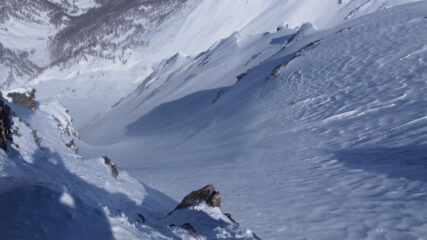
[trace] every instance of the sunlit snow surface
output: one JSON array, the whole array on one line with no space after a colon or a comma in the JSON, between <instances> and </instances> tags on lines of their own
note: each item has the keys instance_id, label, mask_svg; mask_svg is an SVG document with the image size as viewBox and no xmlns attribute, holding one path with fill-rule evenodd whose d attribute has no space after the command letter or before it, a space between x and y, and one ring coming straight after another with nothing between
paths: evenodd
<instances>
[{"instance_id":1,"label":"sunlit snow surface","mask_svg":"<svg viewBox=\"0 0 427 240\"><path fill-rule=\"evenodd\" d=\"M151 79L147 79L140 87L107 113L81 131L83 139L98 146L81 144L87 156L106 152L131 174L151 183L174 198L179 200L188 191L208 183L214 183L223 195L224 209L233 213L236 220L253 230L263 239L424 239L427 234L427 146L427 5L425 1L387 9L346 23L329 30L315 32L308 25L304 31L284 30L277 33L249 37L242 34L235 34L196 57L176 56L163 63ZM236 83L236 77L245 71L246 75ZM288 60L287 66L275 68Z\"/></svg>"},{"instance_id":2,"label":"sunlit snow surface","mask_svg":"<svg viewBox=\"0 0 427 240\"><path fill-rule=\"evenodd\" d=\"M165 195L143 184L122 170L116 179L111 175L110 170L101 158L85 159L66 147L72 137L68 136L61 124L70 120L65 110L59 103L54 102L47 105L39 105L37 110L31 111L12 105L14 113L13 140L7 152L0 150L0 239L11 240L19 239L50 240L62 239L66 240L85 239L115 240L146 239L240 239L252 240L257 239L253 232L233 223L217 208L211 208L202 204L190 209L183 209L168 216L178 203ZM186 223L192 224L197 234L178 227L170 227L170 224L180 225Z\"/></svg>"},{"instance_id":3,"label":"sunlit snow surface","mask_svg":"<svg viewBox=\"0 0 427 240\"><path fill-rule=\"evenodd\" d=\"M110 60L89 56L83 58L71 59L66 63L66 68L55 66L47 68L30 83L39 90L39 100L57 99L65 104L76 117L76 126L80 128L108 110L110 106L134 90L147 76L153 72L161 61L179 53L183 56L193 56L205 51L218 41L227 38L235 32L245 35L257 35L267 32L274 32L277 27L282 25L294 28L311 21L318 29L323 29L338 25L343 22L352 19L401 3L410 2L415 0L344 0L341 5L335 0L215 0L188 0L182 9L173 14L158 26L151 26L142 38L146 44L122 51L118 48L115 53L108 50L96 49L96 53L103 54L121 56L120 59ZM107 43L120 41L112 35L104 33L98 36L92 36ZM127 16L125 20L133 23L149 21L142 16ZM78 7L83 8L86 2L94 2L87 0L76 1ZM82 31L93 31L82 24ZM88 45L87 39L83 39L79 43ZM119 24L113 20L110 20L112 25ZM123 11L118 7L117 12ZM125 36L119 35L120 40Z\"/></svg>"},{"instance_id":4,"label":"sunlit snow surface","mask_svg":"<svg viewBox=\"0 0 427 240\"><path fill-rule=\"evenodd\" d=\"M202 0L188 0L185 7L144 35L149 44L125 50L124 62L88 56L67 62L66 67L49 66L48 39L67 24L55 27L49 22L45 11L37 11L38 22L12 18L0 23L0 41L6 50L28 51L30 60L47 67L29 85L27 77L21 75L9 90L23 91L35 86L39 103L36 111L29 111L13 105L14 137L8 153L0 151L0 239L255 239L254 232L263 239L427 239L427 88L427 1L398 6L413 0ZM214 184L221 193L223 211L230 212L241 225L233 225L218 208L210 208L202 204L167 215L186 194L209 183ZM52 1L75 17L98 5L94 0ZM82 138L79 144L83 157L67 147L71 140L77 140L70 122L73 117ZM101 157L108 154L119 167L119 177L114 179ZM195 236L190 232L168 224L183 224L189 221L201 236ZM2 62L0 66L0 78L7 79L10 66ZM99 39L116 42L126 40L101 35ZM129 21L145 23L139 16L132 16Z\"/></svg>"}]
</instances>

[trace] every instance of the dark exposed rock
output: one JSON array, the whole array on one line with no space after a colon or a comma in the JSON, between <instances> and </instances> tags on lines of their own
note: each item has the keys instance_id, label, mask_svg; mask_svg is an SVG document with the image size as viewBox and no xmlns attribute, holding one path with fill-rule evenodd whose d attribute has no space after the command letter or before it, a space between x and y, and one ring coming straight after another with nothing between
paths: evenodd
<instances>
[{"instance_id":1,"label":"dark exposed rock","mask_svg":"<svg viewBox=\"0 0 427 240\"><path fill-rule=\"evenodd\" d=\"M352 27L346 27L348 28L343 28L337 31L335 34L340 34L344 32L352 29Z\"/></svg>"},{"instance_id":2,"label":"dark exposed rock","mask_svg":"<svg viewBox=\"0 0 427 240\"><path fill-rule=\"evenodd\" d=\"M218 91L213 101L212 100L212 104L216 103L221 97L223 95L226 93L226 89L222 89Z\"/></svg>"},{"instance_id":3,"label":"dark exposed rock","mask_svg":"<svg viewBox=\"0 0 427 240\"><path fill-rule=\"evenodd\" d=\"M237 223L232 217L230 213L224 213L225 217L226 215L228 219L232 222L236 224L237 224Z\"/></svg>"},{"instance_id":4,"label":"dark exposed rock","mask_svg":"<svg viewBox=\"0 0 427 240\"><path fill-rule=\"evenodd\" d=\"M75 143L74 139L71 139L71 141L67 143L66 142L66 147L70 148L74 153L79 154L79 150L76 144Z\"/></svg>"},{"instance_id":5,"label":"dark exposed rock","mask_svg":"<svg viewBox=\"0 0 427 240\"><path fill-rule=\"evenodd\" d=\"M282 63L277 66L273 69L272 74L273 76L278 77L279 75L283 70L294 58L292 58L287 60L286 60Z\"/></svg>"},{"instance_id":6,"label":"dark exposed rock","mask_svg":"<svg viewBox=\"0 0 427 240\"><path fill-rule=\"evenodd\" d=\"M109 157L105 156L101 157L104 159L104 163L110 168L111 174L114 178L117 178L119 174L117 166Z\"/></svg>"},{"instance_id":7,"label":"dark exposed rock","mask_svg":"<svg viewBox=\"0 0 427 240\"><path fill-rule=\"evenodd\" d=\"M36 144L40 147L41 145L41 140L37 133L37 130L32 130L32 135Z\"/></svg>"},{"instance_id":8,"label":"dark exposed rock","mask_svg":"<svg viewBox=\"0 0 427 240\"><path fill-rule=\"evenodd\" d=\"M280 64L274 68L271 74L272 76L277 77L280 75L287 66L290 63L295 59L300 56L307 51L313 49L325 39L322 38L320 39L319 39L309 43L301 48L294 54Z\"/></svg>"},{"instance_id":9,"label":"dark exposed rock","mask_svg":"<svg viewBox=\"0 0 427 240\"><path fill-rule=\"evenodd\" d=\"M187 208L188 207L193 206L202 202L206 202L209 206L216 207L220 207L221 203L221 198L220 193L216 191L214 186L210 184L196 191L194 191L187 195L176 208L177 209Z\"/></svg>"},{"instance_id":10,"label":"dark exposed rock","mask_svg":"<svg viewBox=\"0 0 427 240\"><path fill-rule=\"evenodd\" d=\"M221 197L220 192L216 191L212 193L206 201L206 202L209 206L216 207L220 207L221 205Z\"/></svg>"},{"instance_id":11,"label":"dark exposed rock","mask_svg":"<svg viewBox=\"0 0 427 240\"><path fill-rule=\"evenodd\" d=\"M70 137L79 138L79 136L77 132L72 126L72 118L71 121L67 121L64 123L60 122L62 121L55 116L53 114L52 117L55 121L57 124L58 129L62 131L65 134Z\"/></svg>"},{"instance_id":12,"label":"dark exposed rock","mask_svg":"<svg viewBox=\"0 0 427 240\"><path fill-rule=\"evenodd\" d=\"M12 122L10 118L12 112L9 106L5 104L3 100L0 99L0 146L3 150L7 151L8 142L12 140L11 131L12 126Z\"/></svg>"},{"instance_id":13,"label":"dark exposed rock","mask_svg":"<svg viewBox=\"0 0 427 240\"><path fill-rule=\"evenodd\" d=\"M9 97L12 99L12 103L23 107L27 109L32 110L35 108L36 104L35 95L36 91L37 90L33 89L31 91L24 93L15 92L6 94L8 95L6 96Z\"/></svg>"},{"instance_id":14,"label":"dark exposed rock","mask_svg":"<svg viewBox=\"0 0 427 240\"><path fill-rule=\"evenodd\" d=\"M142 224L146 222L146 221L145 217L141 214L137 214L138 218L137 221Z\"/></svg>"},{"instance_id":15,"label":"dark exposed rock","mask_svg":"<svg viewBox=\"0 0 427 240\"><path fill-rule=\"evenodd\" d=\"M237 76L236 75L237 82L239 82L247 75L246 71L245 73L242 73Z\"/></svg>"},{"instance_id":16,"label":"dark exposed rock","mask_svg":"<svg viewBox=\"0 0 427 240\"><path fill-rule=\"evenodd\" d=\"M285 24L282 24L276 27L276 31L278 32L284 29L288 29L289 28L289 24L287 23L283 23Z\"/></svg>"},{"instance_id":17,"label":"dark exposed rock","mask_svg":"<svg viewBox=\"0 0 427 240\"><path fill-rule=\"evenodd\" d=\"M21 137L21 133L19 132L19 128L16 126L15 126L11 129L12 135L19 137Z\"/></svg>"},{"instance_id":18,"label":"dark exposed rock","mask_svg":"<svg viewBox=\"0 0 427 240\"><path fill-rule=\"evenodd\" d=\"M312 50L313 49L318 45L325 39L323 38L316 40L312 42L311 42L298 50L297 52L297 56L299 56L303 54L305 52L309 50Z\"/></svg>"}]
</instances>

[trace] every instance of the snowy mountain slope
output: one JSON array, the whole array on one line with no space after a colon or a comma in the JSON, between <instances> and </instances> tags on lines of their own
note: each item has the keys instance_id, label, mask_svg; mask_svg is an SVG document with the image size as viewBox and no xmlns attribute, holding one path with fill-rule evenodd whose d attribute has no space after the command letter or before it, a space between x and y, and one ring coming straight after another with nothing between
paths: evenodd
<instances>
[{"instance_id":1,"label":"snowy mountain slope","mask_svg":"<svg viewBox=\"0 0 427 240\"><path fill-rule=\"evenodd\" d=\"M68 25L72 14L77 15L82 14L89 8L96 7L96 4L90 0L68 1L70 0L56 0L52 1L46 0L7 0L0 3L0 42L2 50L0 57L0 63L2 66L2 75L0 78L0 83L2 87L17 87L22 86L42 72L52 61L49 55L49 42L57 33L60 30Z\"/></svg>"},{"instance_id":2,"label":"snowy mountain slope","mask_svg":"<svg viewBox=\"0 0 427 240\"><path fill-rule=\"evenodd\" d=\"M238 76L275 53L291 38L295 41L316 30L316 26L308 24L302 26L295 37L290 36L298 30L285 28L280 33L273 36L267 34L260 38L259 35L251 36L252 34L276 31L276 27L284 23L297 26L305 21L310 20L317 24L330 27L349 18L397 4L403 1L346 1L339 3L335 1L328 1L326 5L324 1L268 1L236 1L229 5L227 1L202 1L184 20L173 25L173 29L177 29L176 25L183 26L181 30L173 40L173 47L179 47L183 51L160 63L151 75L147 77L137 89L127 97L127 101L119 101L125 108L115 107L88 124L83 128L89 130L86 140L91 141L91 138L96 138L98 134L91 134L98 128L113 129L118 134L124 134L125 128L118 128L115 122L121 122L121 126L125 126L163 103L175 100L194 92L228 86L236 82ZM97 141L113 141L111 131L99 130L100 136ZM219 41L206 51L200 52L205 46L201 47L197 44L213 44L210 40L220 38L225 36L230 36L225 39ZM150 44L149 51L169 51L171 47L165 46L159 48ZM208 19L203 18L214 5L217 13ZM222 24L221 19L232 14L229 24ZM124 79L130 76L135 80L134 71L127 71L131 73L120 78ZM316 14L304 14L311 11L317 9ZM185 54L194 52L198 53L192 57ZM97 84L98 88L103 89L105 85ZM234 31L230 29L242 31L229 35ZM164 42L157 39L154 33L155 42ZM102 133L109 134L108 138L103 137ZM84 113L76 112L77 118ZM211 34L206 29L215 29ZM116 97L120 94L111 93ZM176 17L169 20L176 21ZM200 23L200 19L207 22ZM53 84L47 83L50 88ZM157 56L163 56L157 52ZM77 86L70 89L78 89ZM115 139L123 139L119 136ZM112 123L114 127L107 124ZM131 109L126 108L127 104Z\"/></svg>"},{"instance_id":3,"label":"snowy mountain slope","mask_svg":"<svg viewBox=\"0 0 427 240\"><path fill-rule=\"evenodd\" d=\"M196 57L176 56L167 61L133 93L82 132L83 139L100 145L95 147L81 143L83 152L88 156L105 151L133 175L147 179L176 199L180 198L185 187L208 181L216 183L227 195L225 208L235 213L238 220L255 230L264 239L422 239L427 233L425 150L427 142L426 127L427 31L420 31L427 28L427 3L425 1L392 8L359 18L325 31L315 31L306 24L301 31L283 30L269 35L247 36L237 33ZM238 75L240 80L232 85Z\"/></svg>"},{"instance_id":4,"label":"snowy mountain slope","mask_svg":"<svg viewBox=\"0 0 427 240\"><path fill-rule=\"evenodd\" d=\"M0 149L0 239L172 239L218 239L258 239L252 232L234 223L223 214L220 208L197 205L173 214L174 218L167 215L178 204L167 196L143 184L123 171L118 171L118 176L114 177L102 158L86 159L76 154L70 142L76 140L67 111L59 104L54 102L47 105L39 105L33 112L12 104L12 138L7 151ZM5 107L2 100L1 112L2 138L5 133ZM191 231L181 226L181 221L192 227Z\"/></svg>"},{"instance_id":5,"label":"snowy mountain slope","mask_svg":"<svg viewBox=\"0 0 427 240\"><path fill-rule=\"evenodd\" d=\"M83 128L83 132L87 132L85 140L90 142L90 138L100 137L95 142L100 143L105 142L114 143L117 139L121 140L126 134L126 129L122 127L130 124L142 116L148 113L161 103L176 100L194 92L206 89L212 89L230 85L237 81L237 77L252 67L258 64L275 53L280 50L282 46L296 31L286 29L275 35L267 35L260 37L243 36L236 34L220 42L207 51L200 54L194 57L185 57L179 54L161 63L158 69L151 75L131 94L126 98L120 101L104 115L97 118L93 124L89 124L87 128ZM120 121L120 125L113 128L110 124L116 125ZM112 140L113 132L117 135L115 139ZM105 129L111 129L111 131L105 132ZM97 134L93 134L96 130Z\"/></svg>"},{"instance_id":6,"label":"snowy mountain slope","mask_svg":"<svg viewBox=\"0 0 427 240\"><path fill-rule=\"evenodd\" d=\"M13 144L9 152L0 151L0 238L74 239L78 238L121 239L258 239L253 233L235 224L219 209L200 204L165 217L186 193L208 183L215 183L223 193L224 209L231 210L237 221L255 230L264 239L421 239L426 236L426 205L425 150L426 140L426 37L426 2L389 8L412 0L339 0L318 1L204 0L172 1L50 0L24 1L8 0L0 3L0 77L13 87L36 87L40 104L34 113L12 105L15 112ZM115 180L101 155L107 154L133 175L172 196L175 201L121 171ZM77 140L68 112L58 101L67 106L81 129L81 149L88 159L79 156L74 144Z\"/></svg>"},{"instance_id":7,"label":"snowy mountain slope","mask_svg":"<svg viewBox=\"0 0 427 240\"><path fill-rule=\"evenodd\" d=\"M135 53L132 49L146 45L150 39L146 37L148 32L155 28L169 16L180 10L185 1L150 1L135 0L131 1L104 1L96 8L92 9L77 17L73 17L67 27L54 36L50 44L51 65L32 82L32 86L36 87L41 94L41 101L49 101L53 99L58 99L69 108L76 117L76 123L79 127L107 109L118 100L136 87L136 83L150 72L151 64L156 61L152 55L139 55L134 62L128 59ZM104 95L110 96L107 100ZM99 109L95 113L93 109ZM51 92L52 88L57 90Z\"/></svg>"},{"instance_id":8,"label":"snowy mountain slope","mask_svg":"<svg viewBox=\"0 0 427 240\"><path fill-rule=\"evenodd\" d=\"M161 54L163 58L170 57L179 51L186 55L195 55L206 50L216 42L230 36L235 32L240 32L244 34L257 34L267 32L274 32L278 26L286 25L290 28L298 27L304 23L309 22L323 29L338 25L348 19L355 18L395 5L414 1L408 0L352 0L348 1L326 0L273 0L269 1L259 0L238 0L234 1L222 0L208 0L202 1L194 0L188 2L187 7L182 14L179 13L161 26L161 30L148 37L152 40L149 49L169 53L165 55ZM223 24L224 20L228 24Z\"/></svg>"},{"instance_id":9,"label":"snowy mountain slope","mask_svg":"<svg viewBox=\"0 0 427 240\"><path fill-rule=\"evenodd\" d=\"M254 35L270 31L275 31L276 27L287 24L291 29L308 21L323 29L334 26L344 21L397 4L411 1L382 0L368 1L356 0L339 2L335 0L321 1L288 1L240 0L234 1L222 0L159 1L112 1L98 2L100 7L72 19L70 26L57 34L52 42L51 49L52 62L62 64L51 66L32 82L47 101L56 97L67 106L75 117L77 126L81 127L106 110L122 97L126 96L140 84L157 66L160 62L179 53L184 56L197 55L237 31L244 35ZM47 90L51 86L58 90L54 92ZM99 109L94 114L90 114L90 109ZM105 99L105 94L111 97ZM222 23L226 20L227 24Z\"/></svg>"},{"instance_id":10,"label":"snowy mountain slope","mask_svg":"<svg viewBox=\"0 0 427 240\"><path fill-rule=\"evenodd\" d=\"M107 34L118 25L123 25L117 31L115 35L110 36L109 40L119 42L117 35L123 36L125 31L137 30L137 26L149 21L150 16L145 16L145 20L137 15L145 12L143 8L133 9L134 5L127 5L124 12L116 8L115 15L107 21L100 16L93 16L106 9L115 8L117 1L112 2L106 1L96 3L92 1L49 1L45 0L31 1L15 1L9 0L1 3L1 9L2 19L0 31L0 44L1 49L0 56L0 81L3 88L12 89L19 87L27 87L28 80L35 78L44 71L42 79L48 78L55 80L54 84L58 84L59 92L66 92L61 99L64 105L74 101L73 97L77 94L85 99L79 103L80 107L82 102L101 102L105 108L111 105L133 87L132 83L141 70L134 75L128 77L129 85L123 87L126 91L115 88L117 97L113 97L114 93L110 93L111 101L103 101L104 97L91 98L90 94L94 87L102 96L106 92L112 90L111 85L117 85L116 76L123 75L123 71L127 72L132 66L117 65L116 67L109 62L108 70L113 72L106 77L102 77L106 71L99 71L99 67L88 66L91 72L86 72L85 77L81 76L79 72L84 72L83 64L78 64L78 59L73 59L74 66L67 70L51 65L59 58L64 58L66 53L51 57L49 51L52 47L52 39L56 39L73 31L82 34L76 34L76 38L66 38L65 44L74 41L91 46L99 40L90 36L100 35L103 29ZM44 98L39 99L48 102L57 98L58 92L52 92L53 85L51 81L47 86L48 90ZM89 19L98 19L93 24L102 23L98 31L84 29ZM134 40L143 38L138 36L133 36L132 40L125 43L131 45ZM159 7L148 11L153 15L159 12ZM101 81L96 81L91 84L80 84L97 78ZM100 90L99 83L109 86ZM70 75L74 75L73 81L59 81L62 80L70 80ZM88 7L98 7L86 13ZM93 109L93 104L81 116ZM123 22L130 22L129 27L124 26ZM119 55L119 51L115 48L113 53ZM122 1L121 5L125 5L130 1ZM135 1L142 6L146 3ZM76 87L83 91L75 92ZM132 67L138 69L141 65ZM167 9L174 7L170 4ZM106 31L101 26L107 27ZM70 107L74 110L74 104ZM88 32L95 35L86 34ZM94 25L88 25L89 28Z\"/></svg>"},{"instance_id":11,"label":"snowy mountain slope","mask_svg":"<svg viewBox=\"0 0 427 240\"><path fill-rule=\"evenodd\" d=\"M185 1L168 0L156 1L146 1L138 0L126 1L122 0L120 1L110 1L96 8L94 8L76 18L72 18L70 24L64 29L56 35L51 44L51 55L53 64L61 63L72 58L73 62L78 61L83 57L94 56L112 59L120 59L127 60L124 56L126 49L137 46L144 45L144 33L160 23L169 15L178 10Z\"/></svg>"},{"instance_id":12,"label":"snowy mountain slope","mask_svg":"<svg viewBox=\"0 0 427 240\"><path fill-rule=\"evenodd\" d=\"M13 84L22 84L35 77L49 61L47 50L48 37L55 35L56 29L66 22L66 16L60 7L46 0L28 1L7 0L0 3L0 42L2 50L0 54L0 66L2 69L2 75L0 79L0 84L4 87Z\"/></svg>"},{"instance_id":13,"label":"snowy mountain slope","mask_svg":"<svg viewBox=\"0 0 427 240\"><path fill-rule=\"evenodd\" d=\"M3 86L7 86L16 81L16 78L22 78L27 79L36 76L41 70L41 68L32 62L29 58L28 52L24 51L19 51L15 50L15 51L5 47L1 42L0 44L0 78L4 81L0 83Z\"/></svg>"},{"instance_id":14,"label":"snowy mountain slope","mask_svg":"<svg viewBox=\"0 0 427 240\"><path fill-rule=\"evenodd\" d=\"M89 10L100 6L104 2L97 0L49 0L49 2L53 3L62 7L67 14L71 16L77 16L81 15L85 13Z\"/></svg>"},{"instance_id":15,"label":"snowy mountain slope","mask_svg":"<svg viewBox=\"0 0 427 240\"><path fill-rule=\"evenodd\" d=\"M2 50L0 57L0 62L2 69L2 75L0 79L0 83L2 87L18 87L24 85L39 74L48 66L51 64L52 60L49 54L49 41L56 35L58 31L69 25L71 19L84 13L90 8L98 6L94 1L88 0L71 1L67 0L7 0L0 3L0 42Z\"/></svg>"}]
</instances>

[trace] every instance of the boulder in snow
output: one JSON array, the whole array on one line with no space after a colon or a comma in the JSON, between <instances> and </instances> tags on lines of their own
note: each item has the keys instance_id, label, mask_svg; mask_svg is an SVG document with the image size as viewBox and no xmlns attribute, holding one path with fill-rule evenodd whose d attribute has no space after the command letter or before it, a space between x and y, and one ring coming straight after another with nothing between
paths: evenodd
<instances>
[{"instance_id":1,"label":"boulder in snow","mask_svg":"<svg viewBox=\"0 0 427 240\"><path fill-rule=\"evenodd\" d=\"M220 192L216 191L214 186L210 184L196 191L194 191L187 195L176 208L176 209L180 209L185 208L196 205L202 202L206 202L209 206L214 207L220 207L221 203L221 197Z\"/></svg>"},{"instance_id":2,"label":"boulder in snow","mask_svg":"<svg viewBox=\"0 0 427 240\"><path fill-rule=\"evenodd\" d=\"M101 157L103 158L105 164L110 168L111 174L114 178L117 178L119 174L117 166L109 157L105 156Z\"/></svg>"},{"instance_id":3,"label":"boulder in snow","mask_svg":"<svg viewBox=\"0 0 427 240\"><path fill-rule=\"evenodd\" d=\"M27 109L32 110L34 109L36 105L36 101L35 96L36 91L34 88L30 91L24 92L23 93L19 92L11 92L7 94L7 98L8 96L12 101L12 103L23 107Z\"/></svg>"}]
</instances>

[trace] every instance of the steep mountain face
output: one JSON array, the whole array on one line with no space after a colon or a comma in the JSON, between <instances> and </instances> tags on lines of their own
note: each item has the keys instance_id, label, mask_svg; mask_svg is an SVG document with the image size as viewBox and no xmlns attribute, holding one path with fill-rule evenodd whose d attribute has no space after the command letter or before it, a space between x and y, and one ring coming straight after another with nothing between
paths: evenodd
<instances>
[{"instance_id":1,"label":"steep mountain face","mask_svg":"<svg viewBox=\"0 0 427 240\"><path fill-rule=\"evenodd\" d=\"M0 84L3 88L20 86L24 85L37 76L51 64L52 59L49 55L49 49L50 42L57 32L69 25L72 19L90 9L97 6L97 3L90 0L8 0L0 2L0 65L2 70L2 74L0 78Z\"/></svg>"},{"instance_id":2,"label":"steep mountain face","mask_svg":"<svg viewBox=\"0 0 427 240\"><path fill-rule=\"evenodd\" d=\"M208 0L204 1L190 0L186 1L107 1L99 3L101 7L94 9L72 20L70 26L57 34L53 40L50 50L53 63L61 63L47 69L34 80L33 84L46 99L58 98L56 92L61 92L60 100L69 107L76 119L76 124L80 127L93 120L97 115L101 114L121 98L131 92L153 72L161 61L179 53L184 56L195 55L205 51L218 41L227 37L237 31L244 36L276 31L277 27L295 28L306 22L312 22L316 28L328 28L353 18L392 6L403 1L389 0L365 1L360 0L346 1L314 1L310 0L296 1L287 1L275 0L271 1L255 0L220 1ZM89 115L88 111L82 108L82 105L100 111ZM57 91L49 91L52 87ZM106 94L109 98L105 99Z\"/></svg>"},{"instance_id":3,"label":"steep mountain face","mask_svg":"<svg viewBox=\"0 0 427 240\"><path fill-rule=\"evenodd\" d=\"M90 0L48 0L26 1L8 0L1 3L0 36L15 36L14 38L4 37L0 39L3 46L13 51L27 51L31 62L44 70L51 72L47 67L61 63L69 68L74 64L81 64L82 59L90 62L108 59L125 63L129 62L128 67L142 61L140 75L148 76L154 64L180 51L186 54L195 54L205 50L215 42L228 36L236 30L252 34L267 31L271 31L280 25L295 27L305 22L311 22L322 28L381 9L409 0L390 0L364 1L360 0L344 1L331 0L327 1L277 1L244 0L232 1L202 1L194 0L186 1L168 0L158 1L136 0L128 1ZM23 84L41 72L41 70L31 72L20 70L23 75L16 73L18 68L26 68L26 61L20 61L11 66L4 64L10 73L7 78L0 79L3 85L16 87ZM173 19L163 24L171 15L175 15ZM226 18L229 24L219 24ZM98 67L107 63L94 64ZM147 47L151 50L142 50ZM210 15L212 9L216 10Z\"/></svg>"},{"instance_id":4,"label":"steep mountain face","mask_svg":"<svg viewBox=\"0 0 427 240\"><path fill-rule=\"evenodd\" d=\"M0 84L4 87L25 83L39 74L49 61L49 59L46 53L47 49L48 38L54 34L56 29L60 27L68 20L62 8L46 0L26 1L8 0L0 2L0 45L1 49L0 58L0 62L2 70L2 76L0 80Z\"/></svg>"},{"instance_id":5,"label":"steep mountain face","mask_svg":"<svg viewBox=\"0 0 427 240\"><path fill-rule=\"evenodd\" d=\"M13 127L9 151L0 151L0 239L38 236L42 239L88 238L111 239L259 239L253 232L242 227L218 207L223 199L222 209L231 211L237 221L251 228L264 239L420 239L427 235L425 148L426 143L427 40L427 1L403 0L117 0L7 0L0 2L0 80L4 97L29 95L27 88L35 88L39 103L27 110L11 104ZM50 223L68 223L55 225L56 232L36 226L24 231L3 219L10 219L27 227L31 222ZM138 181L144 180L171 196L174 200ZM208 195L202 189L191 193L178 205L184 194L205 185ZM1 134L1 143L5 142L9 135ZM47 212L32 211L33 205ZM211 186L212 182L220 189L221 195Z\"/></svg>"},{"instance_id":6,"label":"steep mountain face","mask_svg":"<svg viewBox=\"0 0 427 240\"><path fill-rule=\"evenodd\" d=\"M29 79L36 76L41 71L41 67L38 66L32 62L29 58L29 53L25 51L13 50L6 48L0 42L0 78L3 79L2 86L8 86L16 82L16 78L20 78Z\"/></svg>"},{"instance_id":7,"label":"steep mountain face","mask_svg":"<svg viewBox=\"0 0 427 240\"><path fill-rule=\"evenodd\" d=\"M86 159L79 155L74 143L78 138L67 109L57 102L38 104L37 108L30 110L7 102L1 97L0 102L1 140L0 159L0 239L124 239L237 239L254 240L258 239L253 232L238 225L230 216L223 213L219 206L207 205L206 200L194 201L183 208L174 210L178 203L161 193L141 183L136 179L121 171L107 157L90 159Z\"/></svg>"},{"instance_id":8,"label":"steep mountain face","mask_svg":"<svg viewBox=\"0 0 427 240\"><path fill-rule=\"evenodd\" d=\"M55 4L61 7L68 15L72 16L76 16L81 15L88 11L88 10L101 6L105 2L107 1L97 0L49 0L50 2Z\"/></svg>"},{"instance_id":9,"label":"steep mountain face","mask_svg":"<svg viewBox=\"0 0 427 240\"><path fill-rule=\"evenodd\" d=\"M426 33L418 30L426 28L427 3L423 1L394 7L352 20L326 30L316 29L312 24L306 24L297 29L281 29L277 32L252 36L236 33L216 44L208 50L195 56L176 55L160 64L157 70L132 93L82 131L82 139L98 146L83 146L82 151L89 156L104 150L115 158L121 166L132 174L156 183L174 198L180 197L180 186L172 184L163 176L173 176L174 182L186 185L214 180L229 197L225 208L231 209L243 223L250 226L264 239L417 239L426 235L425 202L426 177L425 166L426 125L427 59Z\"/></svg>"},{"instance_id":10,"label":"steep mountain face","mask_svg":"<svg viewBox=\"0 0 427 240\"><path fill-rule=\"evenodd\" d=\"M37 0L33 1L25 0L21 1L15 0L9 0L7 1L2 1L1 6L1 22L3 23L10 20L15 21L19 20L29 22L37 23L42 25L53 24L58 26L61 24L63 15L61 7L55 4L48 0Z\"/></svg>"},{"instance_id":11,"label":"steep mountain face","mask_svg":"<svg viewBox=\"0 0 427 240\"><path fill-rule=\"evenodd\" d=\"M29 80L36 78L36 82L47 80L53 80L46 85L47 93L42 95L41 100L49 101L60 92L65 92L60 100L67 105L71 102L75 102L75 97L81 100L78 105L87 106L82 102L101 103L100 112L108 107L133 88L132 83L137 75L147 71L144 65L133 66L133 64L124 65L121 61L126 62L129 56L124 56L127 49L143 45L145 40L143 35L149 30L156 26L172 13L178 11L185 2L181 1L74 1L55 1L40 0L27 2L19 1L6 1L1 3L2 10L0 42L1 46L0 67L2 69L0 82L4 88L12 89L28 85ZM119 69L127 71L132 67L138 70L134 74L126 79L115 79L120 73ZM80 108L69 105L73 112L81 114ZM122 89L114 87L119 81L122 85ZM43 93L45 85L36 86ZM104 95L108 93L111 97L106 102ZM89 119L99 113L95 112L87 118ZM91 114L87 111L83 106L83 113ZM58 89L56 92L51 91L52 87ZM89 105L90 111L95 105ZM105 88L98 87L105 84ZM113 64L117 60L119 64ZM82 81L88 84L82 85Z\"/></svg>"},{"instance_id":12,"label":"steep mountain face","mask_svg":"<svg viewBox=\"0 0 427 240\"><path fill-rule=\"evenodd\" d=\"M127 57L124 56L127 49L145 45L145 33L157 26L168 16L178 10L186 2L175 0L149 1L142 0L120 1L111 1L103 3L100 7L89 10L87 13L71 19L70 24L56 35L51 44L51 51L52 63L55 64L72 59L73 63L81 58L90 56L126 61Z\"/></svg>"},{"instance_id":13,"label":"steep mountain face","mask_svg":"<svg viewBox=\"0 0 427 240\"><path fill-rule=\"evenodd\" d=\"M226 1L205 1L195 6L188 16L180 21L173 17L169 20L179 22L180 29L173 41L174 47L179 46L181 51L156 65L152 74L142 80L141 84L128 96L113 105L114 107L87 124L87 129L93 130L104 127L107 122L121 122L122 128L115 126L114 131L120 136L115 139L121 139L125 135L127 125L148 113L154 108L164 103L176 100L195 92L225 87L232 85L249 69L271 57L279 50L320 30L331 27L371 12L380 11L392 6L411 1L395 1L391 0L367 1L281 1L245 1L241 0L230 4ZM273 39L268 34L279 30L284 39ZM105 139L102 135L105 131L99 130L100 136L97 141L115 141L110 137ZM216 9L216 14L209 18L204 18L211 9ZM231 15L228 25L223 26L221 19L226 18ZM152 37L156 39L169 31L167 29ZM161 50L166 52L173 53L168 46L164 46ZM288 42L286 35L295 35ZM91 139L95 139L97 134L89 134ZM127 123L123 116L130 119ZM309 20L313 23L303 24ZM157 50L157 46L149 45ZM200 51L209 46L206 51ZM221 40L214 42L215 38ZM185 53L198 53L189 55ZM222 39L223 35L228 38ZM265 33L263 37L258 36Z\"/></svg>"}]
</instances>

